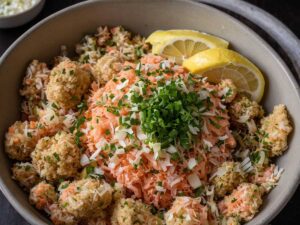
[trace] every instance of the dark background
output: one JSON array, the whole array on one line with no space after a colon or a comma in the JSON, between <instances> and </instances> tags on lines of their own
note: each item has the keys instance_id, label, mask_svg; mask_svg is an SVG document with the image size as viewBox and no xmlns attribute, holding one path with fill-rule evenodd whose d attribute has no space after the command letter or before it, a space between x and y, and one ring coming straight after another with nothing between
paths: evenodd
<instances>
[{"instance_id":1,"label":"dark background","mask_svg":"<svg viewBox=\"0 0 300 225\"><path fill-rule=\"evenodd\" d=\"M262 8L276 17L284 23L300 38L300 0L252 0L246 0L246 1ZM15 39L16 39L33 25L42 19L55 12L65 7L83 1L81 0L47 0L44 9L38 17L28 24L18 28L0 30L0 56ZM299 187L296 193L288 204L281 212L271 223L273 225L296 225L300 224L300 189ZM29 225L24 220L10 205L2 194L0 192L0 225Z\"/></svg>"}]
</instances>

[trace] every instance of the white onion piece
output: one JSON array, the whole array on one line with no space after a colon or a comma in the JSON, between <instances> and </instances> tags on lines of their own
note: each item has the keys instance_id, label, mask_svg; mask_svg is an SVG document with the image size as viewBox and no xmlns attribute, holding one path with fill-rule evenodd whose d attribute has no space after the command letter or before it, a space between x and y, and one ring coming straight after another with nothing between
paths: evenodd
<instances>
[{"instance_id":1,"label":"white onion piece","mask_svg":"<svg viewBox=\"0 0 300 225\"><path fill-rule=\"evenodd\" d=\"M90 162L90 161L87 155L85 154L84 153L81 157L80 162L81 166L83 166L83 167L89 164Z\"/></svg>"},{"instance_id":2,"label":"white onion piece","mask_svg":"<svg viewBox=\"0 0 300 225\"><path fill-rule=\"evenodd\" d=\"M195 189L199 188L202 184L197 174L193 173L187 177L189 183L193 189Z\"/></svg>"},{"instance_id":3,"label":"white onion piece","mask_svg":"<svg viewBox=\"0 0 300 225\"><path fill-rule=\"evenodd\" d=\"M197 162L195 158L190 158L188 162L188 169L192 170L197 164Z\"/></svg>"},{"instance_id":4,"label":"white onion piece","mask_svg":"<svg viewBox=\"0 0 300 225\"><path fill-rule=\"evenodd\" d=\"M127 86L129 82L130 81L126 79L124 82L122 82L116 86L116 88L117 90L121 90Z\"/></svg>"},{"instance_id":5,"label":"white onion piece","mask_svg":"<svg viewBox=\"0 0 300 225\"><path fill-rule=\"evenodd\" d=\"M168 152L172 154L172 153L176 153L177 151L176 147L175 147L172 145L171 145L165 150Z\"/></svg>"}]
</instances>

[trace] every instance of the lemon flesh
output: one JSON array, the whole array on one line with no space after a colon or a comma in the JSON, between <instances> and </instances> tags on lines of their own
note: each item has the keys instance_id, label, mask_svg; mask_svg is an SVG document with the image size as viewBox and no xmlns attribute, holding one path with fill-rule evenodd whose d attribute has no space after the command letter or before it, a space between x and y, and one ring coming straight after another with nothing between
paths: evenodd
<instances>
[{"instance_id":1,"label":"lemon flesh","mask_svg":"<svg viewBox=\"0 0 300 225\"><path fill-rule=\"evenodd\" d=\"M175 60L176 63L181 64L183 60L197 53L207 49L214 48L227 48L229 44L228 42L220 38L207 34L192 30L168 30L164 31L162 30L158 30L153 33L148 37L146 41L152 45L152 53L161 55L171 59Z\"/></svg>"},{"instance_id":2,"label":"lemon flesh","mask_svg":"<svg viewBox=\"0 0 300 225\"><path fill-rule=\"evenodd\" d=\"M215 83L219 83L223 79L231 79L237 87L240 92L244 92L249 94L255 101L259 102L263 96L265 84L265 81L263 76L259 69L251 62L243 56L238 53L234 51L222 48L215 48L200 52L187 59L183 61L183 66L187 69L192 73L199 74L208 78L208 81Z\"/></svg>"}]
</instances>

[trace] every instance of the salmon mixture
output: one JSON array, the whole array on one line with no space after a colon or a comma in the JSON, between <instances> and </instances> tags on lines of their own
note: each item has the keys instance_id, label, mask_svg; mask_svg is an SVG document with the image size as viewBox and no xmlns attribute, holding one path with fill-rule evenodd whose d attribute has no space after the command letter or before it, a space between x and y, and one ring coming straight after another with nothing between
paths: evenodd
<instances>
[{"instance_id":1,"label":"salmon mixture","mask_svg":"<svg viewBox=\"0 0 300 225\"><path fill-rule=\"evenodd\" d=\"M266 115L261 105L239 92L231 80L226 79L216 84L210 83L200 75L190 73L180 65L161 56L150 54L151 46L146 43L144 38L126 31L123 27L100 27L95 35L87 35L76 47L77 57L68 58L66 47L62 47L62 53L48 64L34 59L28 67L20 93L23 98L22 109L22 120L15 122L7 131L5 143L7 156L15 162L12 168L12 176L29 195L29 202L49 216L54 225L75 225L79 224L96 225L132 225L139 224L158 225L162 224L173 225L239 225L251 220L262 206L265 195L277 185L283 170L274 164L276 157L280 156L287 148L287 139L292 128L285 105L277 105L271 114Z\"/></svg>"}]
</instances>

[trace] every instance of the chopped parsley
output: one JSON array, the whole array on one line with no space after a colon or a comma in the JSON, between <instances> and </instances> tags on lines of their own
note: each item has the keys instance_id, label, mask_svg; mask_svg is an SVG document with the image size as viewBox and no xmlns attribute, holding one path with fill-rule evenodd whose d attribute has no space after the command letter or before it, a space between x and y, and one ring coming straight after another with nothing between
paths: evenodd
<instances>
[{"instance_id":1,"label":"chopped parsley","mask_svg":"<svg viewBox=\"0 0 300 225\"><path fill-rule=\"evenodd\" d=\"M137 104L142 113L141 122L143 131L148 134L151 142L158 142L162 143L162 147L165 148L178 141L182 147L189 149L193 140L193 135L190 130L189 126L200 128L201 124L201 116L198 110L203 106L203 102L199 98L196 92L189 92L187 93L181 90L181 84L176 83L175 81L171 81L169 84L165 84L153 92L153 93L148 99L144 99L136 93L133 94L131 98L132 102Z\"/></svg>"},{"instance_id":2,"label":"chopped parsley","mask_svg":"<svg viewBox=\"0 0 300 225\"><path fill-rule=\"evenodd\" d=\"M58 161L60 161L60 158L58 154L57 153L53 153L54 158Z\"/></svg>"},{"instance_id":3,"label":"chopped parsley","mask_svg":"<svg viewBox=\"0 0 300 225\"><path fill-rule=\"evenodd\" d=\"M78 109L80 114L82 114L82 112L83 112L87 109L87 105L85 101L84 101L79 104L77 106Z\"/></svg>"}]
</instances>

